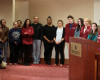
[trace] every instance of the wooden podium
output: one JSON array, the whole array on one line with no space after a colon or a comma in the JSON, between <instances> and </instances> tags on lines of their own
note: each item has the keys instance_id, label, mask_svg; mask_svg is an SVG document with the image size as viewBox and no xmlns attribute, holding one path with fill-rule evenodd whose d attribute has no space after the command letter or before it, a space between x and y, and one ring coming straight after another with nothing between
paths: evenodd
<instances>
[{"instance_id":1,"label":"wooden podium","mask_svg":"<svg viewBox=\"0 0 100 80\"><path fill-rule=\"evenodd\" d=\"M99 48L100 48L100 44L97 43L93 41L81 38L78 38L70 37L69 48L69 80L95 80L95 76L96 78L95 73L95 53L98 47Z\"/></svg>"}]
</instances>

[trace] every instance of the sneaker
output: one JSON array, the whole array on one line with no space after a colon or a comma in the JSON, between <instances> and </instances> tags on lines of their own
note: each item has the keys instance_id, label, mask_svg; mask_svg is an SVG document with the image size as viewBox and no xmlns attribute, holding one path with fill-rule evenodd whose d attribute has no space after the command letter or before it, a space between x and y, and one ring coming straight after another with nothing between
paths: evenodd
<instances>
[{"instance_id":1,"label":"sneaker","mask_svg":"<svg viewBox=\"0 0 100 80\"><path fill-rule=\"evenodd\" d=\"M69 66L66 67L69 68Z\"/></svg>"},{"instance_id":2,"label":"sneaker","mask_svg":"<svg viewBox=\"0 0 100 80\"><path fill-rule=\"evenodd\" d=\"M33 64L37 64L37 62L33 62Z\"/></svg>"},{"instance_id":3,"label":"sneaker","mask_svg":"<svg viewBox=\"0 0 100 80\"><path fill-rule=\"evenodd\" d=\"M52 65L55 66L57 66L57 64Z\"/></svg>"},{"instance_id":4,"label":"sneaker","mask_svg":"<svg viewBox=\"0 0 100 80\"><path fill-rule=\"evenodd\" d=\"M6 61L5 64L7 65Z\"/></svg>"},{"instance_id":5,"label":"sneaker","mask_svg":"<svg viewBox=\"0 0 100 80\"><path fill-rule=\"evenodd\" d=\"M15 67L17 64L18 63L15 63Z\"/></svg>"},{"instance_id":6,"label":"sneaker","mask_svg":"<svg viewBox=\"0 0 100 80\"><path fill-rule=\"evenodd\" d=\"M60 68L61 67L64 65L60 64Z\"/></svg>"},{"instance_id":7,"label":"sneaker","mask_svg":"<svg viewBox=\"0 0 100 80\"><path fill-rule=\"evenodd\" d=\"M38 64L39 64L39 62L35 62Z\"/></svg>"},{"instance_id":8,"label":"sneaker","mask_svg":"<svg viewBox=\"0 0 100 80\"><path fill-rule=\"evenodd\" d=\"M9 63L9 66L13 65L11 64L13 63Z\"/></svg>"}]
</instances>

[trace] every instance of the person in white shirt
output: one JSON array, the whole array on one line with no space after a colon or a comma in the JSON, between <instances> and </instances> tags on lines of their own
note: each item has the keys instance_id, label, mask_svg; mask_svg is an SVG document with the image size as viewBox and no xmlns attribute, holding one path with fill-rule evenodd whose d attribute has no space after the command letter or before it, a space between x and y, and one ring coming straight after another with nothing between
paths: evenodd
<instances>
[{"instance_id":1,"label":"person in white shirt","mask_svg":"<svg viewBox=\"0 0 100 80\"><path fill-rule=\"evenodd\" d=\"M55 53L56 51L55 58L55 62L54 66L58 65L59 63L59 52L61 57L60 62L60 66L63 66L64 62L64 45L65 41L64 40L65 28L63 26L63 21L62 20L58 20L57 25L58 23L58 25L55 30L55 35L54 39L55 43Z\"/></svg>"}]
</instances>

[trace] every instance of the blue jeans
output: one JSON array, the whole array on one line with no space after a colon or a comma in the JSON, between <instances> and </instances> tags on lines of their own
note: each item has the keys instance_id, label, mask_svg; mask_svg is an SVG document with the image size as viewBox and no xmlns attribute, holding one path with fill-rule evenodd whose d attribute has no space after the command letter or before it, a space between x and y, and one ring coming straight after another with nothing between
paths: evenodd
<instances>
[{"instance_id":1,"label":"blue jeans","mask_svg":"<svg viewBox=\"0 0 100 80\"><path fill-rule=\"evenodd\" d=\"M40 56L41 44L41 40L34 40L33 45L33 62L39 62L40 60Z\"/></svg>"},{"instance_id":2,"label":"blue jeans","mask_svg":"<svg viewBox=\"0 0 100 80\"><path fill-rule=\"evenodd\" d=\"M8 46L8 42L7 40L4 44L4 62L8 61L7 60L7 56ZM1 57L3 58L3 53L2 51Z\"/></svg>"}]
</instances>

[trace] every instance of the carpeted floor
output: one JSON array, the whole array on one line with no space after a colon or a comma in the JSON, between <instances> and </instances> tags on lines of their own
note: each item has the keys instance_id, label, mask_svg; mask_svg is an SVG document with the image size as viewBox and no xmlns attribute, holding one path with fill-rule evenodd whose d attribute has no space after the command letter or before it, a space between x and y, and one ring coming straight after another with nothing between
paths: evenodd
<instances>
[{"instance_id":1,"label":"carpeted floor","mask_svg":"<svg viewBox=\"0 0 100 80\"><path fill-rule=\"evenodd\" d=\"M66 66L62 67L57 66L55 67L51 65L52 66L50 66L43 64L39 64L41 65L37 65L25 66L19 65L15 66L16 65L9 66L8 64L6 69L0 69L0 80L70 80L68 78L69 74L69 70Z\"/></svg>"}]
</instances>

